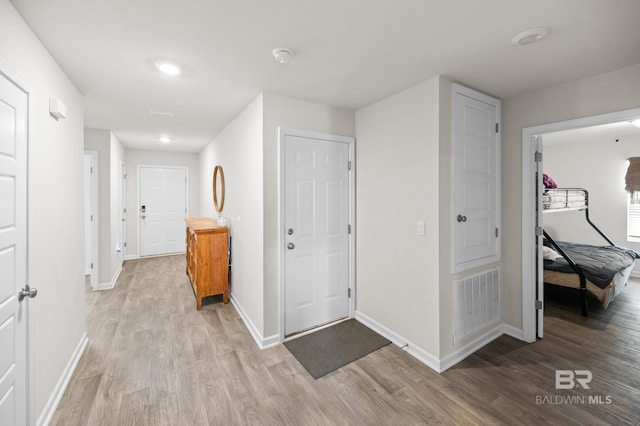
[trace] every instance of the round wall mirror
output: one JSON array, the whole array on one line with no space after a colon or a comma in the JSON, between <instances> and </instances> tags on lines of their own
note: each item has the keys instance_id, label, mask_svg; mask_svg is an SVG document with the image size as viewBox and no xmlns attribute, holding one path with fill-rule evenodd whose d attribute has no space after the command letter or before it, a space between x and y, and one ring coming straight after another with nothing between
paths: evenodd
<instances>
[{"instance_id":1,"label":"round wall mirror","mask_svg":"<svg viewBox=\"0 0 640 426\"><path fill-rule=\"evenodd\" d=\"M213 198L215 210L220 213L223 210L225 197L225 186L224 175L223 171L222 166L216 165L214 169L213 178Z\"/></svg>"}]
</instances>

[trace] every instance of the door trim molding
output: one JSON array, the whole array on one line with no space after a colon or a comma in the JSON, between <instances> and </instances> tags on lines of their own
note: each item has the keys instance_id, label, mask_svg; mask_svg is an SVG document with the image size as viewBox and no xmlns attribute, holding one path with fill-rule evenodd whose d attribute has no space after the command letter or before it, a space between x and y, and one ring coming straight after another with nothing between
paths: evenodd
<instances>
[{"instance_id":1,"label":"door trim molding","mask_svg":"<svg viewBox=\"0 0 640 426\"><path fill-rule=\"evenodd\" d=\"M175 169L184 169L186 178L185 185L185 204L186 210L185 217L189 217L189 166L183 166L157 165L149 164L137 164L136 199L136 212L137 240L136 254L131 256L131 258L139 258L143 257L141 253L142 246L141 235L141 217L139 209L140 209L141 195L141 181L140 177L142 168L152 168ZM146 257L152 257L153 255L149 256L143 256Z\"/></svg>"},{"instance_id":2,"label":"door trim molding","mask_svg":"<svg viewBox=\"0 0 640 426\"><path fill-rule=\"evenodd\" d=\"M285 272L284 268L285 250L284 228L285 230L284 215L285 210L284 201L285 184L284 167L285 162L284 151L284 140L286 135L319 139L337 142L347 143L349 147L349 159L351 166L349 177L349 222L351 226L351 234L349 234L349 257L348 261L349 275L349 287L351 294L349 301L349 318L354 318L356 305L357 291L356 287L355 262L356 221L355 210L355 179L356 173L355 150L355 138L351 137L281 127L277 127L278 151L278 188L277 197L278 213L277 242L278 246L277 255L278 309L278 339L281 344L285 339L285 305L284 282Z\"/></svg>"},{"instance_id":3,"label":"door trim molding","mask_svg":"<svg viewBox=\"0 0 640 426\"><path fill-rule=\"evenodd\" d=\"M33 141L36 127L35 122L36 111L33 100L34 91L32 87L27 84L16 70L0 58L0 73L19 88L26 93L27 97L27 165L27 219L26 223L27 227L26 268L26 280L30 285L35 287L38 283L31 283L33 273L31 261L32 257L33 236L30 231L33 227L33 208L30 200L31 194L30 190L33 170L30 166L33 148ZM27 362L26 369L26 406L27 410L26 419L29 425L35 424L36 418L35 390L36 386L35 373L35 350L35 325L32 319L36 311L35 304L27 302L25 311L26 321Z\"/></svg>"},{"instance_id":4,"label":"door trim molding","mask_svg":"<svg viewBox=\"0 0 640 426\"><path fill-rule=\"evenodd\" d=\"M534 163L535 145L533 136L543 135L547 133L606 124L630 120L640 117L640 108L632 109L547 124L523 128L522 135L522 231L522 331L522 337L525 342L536 342L536 319L535 306L537 281L535 272L536 268L535 252L535 167Z\"/></svg>"}]
</instances>

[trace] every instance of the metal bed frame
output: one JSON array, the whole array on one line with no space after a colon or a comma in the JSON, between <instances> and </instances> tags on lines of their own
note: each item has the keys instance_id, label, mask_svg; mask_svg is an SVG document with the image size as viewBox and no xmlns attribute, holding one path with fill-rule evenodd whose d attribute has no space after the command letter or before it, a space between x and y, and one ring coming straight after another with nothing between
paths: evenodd
<instances>
[{"instance_id":1,"label":"metal bed frame","mask_svg":"<svg viewBox=\"0 0 640 426\"><path fill-rule=\"evenodd\" d=\"M611 247L617 245L591 221L589 215L589 195L587 190L582 188L557 188L555 189L546 189L542 196L543 213L571 211L584 211L587 222L608 242ZM588 308L586 279L584 274L578 265L573 260L555 241L543 228L543 235L560 255L566 260L569 265L580 278L580 285L579 292L582 316L588 316Z\"/></svg>"}]
</instances>

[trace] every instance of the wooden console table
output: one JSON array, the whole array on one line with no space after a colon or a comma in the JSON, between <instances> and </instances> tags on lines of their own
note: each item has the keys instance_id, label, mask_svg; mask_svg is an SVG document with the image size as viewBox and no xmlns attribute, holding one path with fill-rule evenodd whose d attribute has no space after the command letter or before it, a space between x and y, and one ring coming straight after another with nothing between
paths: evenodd
<instances>
[{"instance_id":1,"label":"wooden console table","mask_svg":"<svg viewBox=\"0 0 640 426\"><path fill-rule=\"evenodd\" d=\"M186 272L189 277L196 299L196 309L200 310L203 297L222 294L224 303L228 303L228 227L218 225L216 221L208 218L186 218Z\"/></svg>"}]
</instances>

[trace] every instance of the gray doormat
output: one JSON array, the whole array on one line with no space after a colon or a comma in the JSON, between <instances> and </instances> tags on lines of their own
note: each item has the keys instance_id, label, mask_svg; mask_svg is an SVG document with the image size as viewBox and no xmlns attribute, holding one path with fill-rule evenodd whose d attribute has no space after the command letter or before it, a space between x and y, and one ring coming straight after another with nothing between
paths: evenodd
<instances>
[{"instance_id":1,"label":"gray doormat","mask_svg":"<svg viewBox=\"0 0 640 426\"><path fill-rule=\"evenodd\" d=\"M392 343L354 319L350 319L332 326L304 336L285 342L285 346L312 376L317 379L386 345Z\"/></svg>"}]
</instances>

